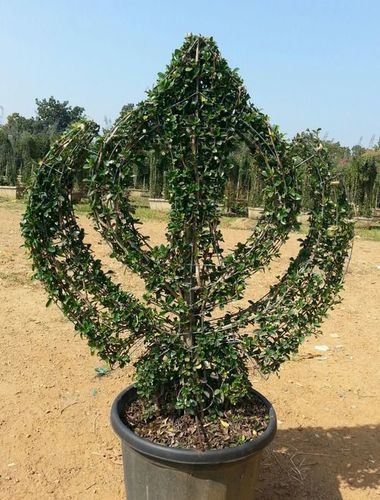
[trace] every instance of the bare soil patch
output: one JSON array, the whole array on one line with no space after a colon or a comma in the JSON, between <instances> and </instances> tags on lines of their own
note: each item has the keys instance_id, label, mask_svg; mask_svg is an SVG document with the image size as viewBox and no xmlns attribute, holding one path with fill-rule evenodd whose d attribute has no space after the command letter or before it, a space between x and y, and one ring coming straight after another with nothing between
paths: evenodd
<instances>
[{"instance_id":1,"label":"bare soil patch","mask_svg":"<svg viewBox=\"0 0 380 500\"><path fill-rule=\"evenodd\" d=\"M1 361L0 396L0 498L5 500L88 499L115 500L125 498L119 442L109 425L109 410L114 397L133 380L133 369L116 370L100 378L94 369L104 366L99 359L90 356L86 343L74 334L74 330L55 305L45 309L46 296L40 284L30 281L31 269L23 248L19 228L21 208L16 206L12 209L0 205L0 343ZM342 302L324 323L322 336L308 339L297 355L283 367L279 375L264 380L252 373L254 386L274 403L279 422L279 430L271 448L265 455L258 487L258 498L265 500L284 499L379 499L379 461L380 453L379 412L380 242L356 239ZM80 220L96 253L114 273L114 277L141 298L144 283L110 258L107 245L101 242L86 217L81 215ZM273 264L271 271L250 280L247 298L259 297L285 268L288 257L296 254L299 235L294 235L284 248L283 257ZM226 250L248 236L249 221L242 221L242 229L228 228L224 230ZM150 234L153 242L162 241L165 225L159 219L144 222L144 231ZM328 350L317 350L318 346L326 346Z\"/></svg>"}]
</instances>

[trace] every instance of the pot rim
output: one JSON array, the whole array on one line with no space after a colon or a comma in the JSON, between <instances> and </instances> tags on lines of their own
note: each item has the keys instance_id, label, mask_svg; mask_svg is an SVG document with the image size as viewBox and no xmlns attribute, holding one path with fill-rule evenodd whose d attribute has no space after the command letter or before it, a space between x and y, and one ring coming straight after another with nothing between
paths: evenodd
<instances>
[{"instance_id":1,"label":"pot rim","mask_svg":"<svg viewBox=\"0 0 380 500\"><path fill-rule=\"evenodd\" d=\"M219 449L214 449L203 451L191 449L164 446L153 442L145 438L140 437L136 434L125 424L121 421L120 414L128 403L136 399L136 387L133 383L125 389L117 396L112 405L111 412L111 424L116 434L126 443L136 451L151 458L172 462L187 464L213 464L233 462L245 459L261 450L269 444L274 438L277 428L277 422L275 410L272 405L262 394L255 390L253 391L257 398L264 403L268 410L269 416L268 428L254 440L237 446Z\"/></svg>"}]
</instances>

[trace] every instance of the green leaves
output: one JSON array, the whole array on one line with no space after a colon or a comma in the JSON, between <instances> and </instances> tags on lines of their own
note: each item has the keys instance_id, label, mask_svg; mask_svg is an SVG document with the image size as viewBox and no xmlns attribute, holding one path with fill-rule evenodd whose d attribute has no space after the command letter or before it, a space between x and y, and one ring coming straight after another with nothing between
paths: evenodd
<instances>
[{"instance_id":1,"label":"green leaves","mask_svg":"<svg viewBox=\"0 0 380 500\"><path fill-rule=\"evenodd\" d=\"M37 277L44 282L51 301L57 302L80 334L87 338L90 348L111 365L126 366L136 348L140 354L135 364L139 394L148 402L170 412L185 412L202 416L206 413L218 415L223 408L238 403L250 390L248 362L266 373L278 370L306 337L316 331L328 309L337 302L352 231L345 195L333 196L328 158L315 132L300 134L291 144L250 101L241 79L222 57L212 38L190 35L174 54L171 62L143 102L123 113L105 137L97 137L96 125L85 120L73 126L53 146L37 173L22 226L26 247L30 250ZM234 167L234 154L244 141L245 154L260 168L260 195L265 203L264 212L251 236L227 255L223 251L219 207L229 175ZM145 305L113 283L84 240L84 232L77 225L69 195L75 169L86 164L87 168L91 211L96 227L112 248L110 254L143 278L146 284ZM310 208L310 229L297 257L290 262L287 272L264 297L233 313L218 314L228 303L243 298L247 277L267 267L296 225L301 203L299 162L307 172L313 192L313 202ZM163 189L172 205L165 243L155 246L139 230L140 223L128 198L131 176L136 167L149 165L160 196Z\"/></svg>"},{"instance_id":2,"label":"green leaves","mask_svg":"<svg viewBox=\"0 0 380 500\"><path fill-rule=\"evenodd\" d=\"M108 274L102 271L100 261L93 257L90 246L84 242L84 231L78 227L69 195L69 188L77 165L85 161L89 149L98 128L93 122L83 121L72 126L52 147L37 173L29 198L27 209L22 222L22 231L26 246L31 254L36 277L44 282L49 295L48 305L53 301L58 303L68 318L74 322L76 330L88 339L89 347L97 349L101 358L113 364L118 363L123 366L129 359L128 351L147 329L154 331L161 321L155 313L138 302L132 295L122 291L118 285L113 284Z\"/></svg>"}]
</instances>

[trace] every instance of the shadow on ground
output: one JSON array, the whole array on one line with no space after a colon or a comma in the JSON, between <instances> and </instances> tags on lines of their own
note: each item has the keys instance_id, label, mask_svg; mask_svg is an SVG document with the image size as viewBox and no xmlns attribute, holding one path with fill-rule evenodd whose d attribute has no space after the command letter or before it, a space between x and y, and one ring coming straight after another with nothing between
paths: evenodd
<instances>
[{"instance_id":1,"label":"shadow on ground","mask_svg":"<svg viewBox=\"0 0 380 500\"><path fill-rule=\"evenodd\" d=\"M367 426L324 429L319 427L302 427L294 429L278 430L276 437L269 450L265 451L261 467L260 478L257 490L257 498L261 500L289 499L328 500L339 500L344 498L340 489L351 490L350 498L374 498L376 491L380 486L378 457L380 457L380 426Z\"/></svg>"}]
</instances>

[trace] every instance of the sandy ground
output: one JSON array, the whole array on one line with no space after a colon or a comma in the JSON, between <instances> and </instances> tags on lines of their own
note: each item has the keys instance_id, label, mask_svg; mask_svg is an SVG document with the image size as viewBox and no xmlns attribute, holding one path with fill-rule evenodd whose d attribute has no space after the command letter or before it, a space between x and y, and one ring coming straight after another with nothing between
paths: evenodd
<instances>
[{"instance_id":1,"label":"sandy ground","mask_svg":"<svg viewBox=\"0 0 380 500\"><path fill-rule=\"evenodd\" d=\"M40 284L30 282L30 264L25 256L19 231L20 208L0 208L0 345L1 359L0 392L0 498L5 500L46 499L90 499L115 500L125 498L119 443L109 426L109 410L114 397L133 380L133 369L117 370L102 378L97 377L94 369L103 365L97 358L90 356L86 343L74 335L73 327L61 314L55 305L45 308L46 296ZM379 359L380 307L380 242L356 239L344 293L344 302L333 311L323 327L323 336L307 340L297 356L267 381L253 376L254 383L275 405L279 421L277 437L264 458L258 490L258 499L380 499L378 461L380 457L379 432L379 373L376 363ZM109 259L107 246L100 243L86 218L80 218L97 253L108 267L140 297L143 290L141 280L124 272L121 266ZM271 272L260 276L249 287L248 295L254 297L261 293L285 265L285 258L296 253L297 241L295 235L284 248L283 257L273 265ZM249 235L247 229L226 229L226 249ZM143 225L155 243L163 237L163 222L149 221ZM328 351L319 353L315 346L328 345Z\"/></svg>"}]
</instances>

